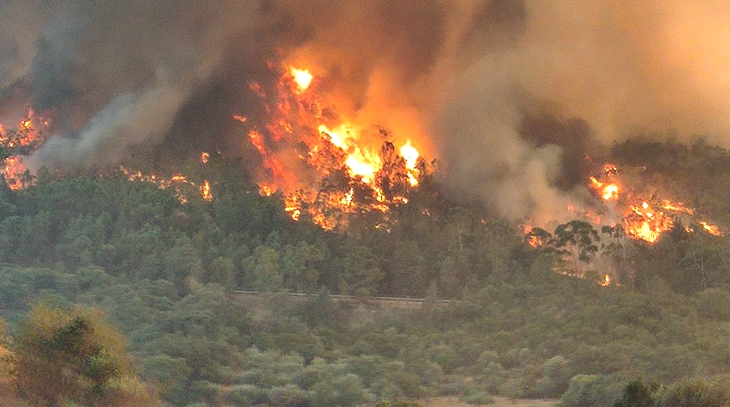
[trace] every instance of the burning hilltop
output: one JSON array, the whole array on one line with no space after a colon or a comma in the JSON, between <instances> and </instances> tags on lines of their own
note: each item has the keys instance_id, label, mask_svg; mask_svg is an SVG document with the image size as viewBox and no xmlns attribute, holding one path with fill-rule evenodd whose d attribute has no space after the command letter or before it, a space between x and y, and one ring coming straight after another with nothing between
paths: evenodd
<instances>
[{"instance_id":1,"label":"burning hilltop","mask_svg":"<svg viewBox=\"0 0 730 407\"><path fill-rule=\"evenodd\" d=\"M206 150L237 158L265 194L281 194L293 219L308 217L328 229L347 222L338 214L365 211L388 212L389 207L402 204L423 179L426 156L443 164L442 190L457 202L475 202L514 222L529 216L537 224L569 220L568 205L584 207L586 175L579 169L582 154L637 133L666 141L668 134L705 135L710 142L727 148L730 130L727 91L730 36L727 5L654 0L640 6L614 0L587 4L564 0L391 1L341 2L322 0L188 0L183 7L175 0L110 2L95 8L73 0L49 2L9 0L0 5L3 39L0 43L0 121L12 123L30 107L51 117L44 144L23 161L29 169L117 166L136 149L152 150L153 174L164 165L183 167L181 156L193 159ZM669 228L659 213L669 213L660 200L635 196L617 216L651 217L649 229ZM618 204L629 198L625 188L618 191ZM596 182L612 183L596 175Z\"/></svg>"}]
</instances>

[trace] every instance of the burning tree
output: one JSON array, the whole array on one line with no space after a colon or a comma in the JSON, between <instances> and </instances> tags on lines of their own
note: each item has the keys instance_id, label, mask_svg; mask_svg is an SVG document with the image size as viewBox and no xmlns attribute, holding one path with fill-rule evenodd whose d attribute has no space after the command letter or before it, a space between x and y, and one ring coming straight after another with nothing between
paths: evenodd
<instances>
[{"instance_id":1,"label":"burning tree","mask_svg":"<svg viewBox=\"0 0 730 407\"><path fill-rule=\"evenodd\" d=\"M48 120L37 115L31 108L26 116L19 121L15 129L6 130L0 122L0 160L3 164L2 173L6 184L12 189L18 189L27 185L30 181L30 175L24 164L24 158L38 149L43 142L45 138L42 130L46 128L48 124Z\"/></svg>"}]
</instances>

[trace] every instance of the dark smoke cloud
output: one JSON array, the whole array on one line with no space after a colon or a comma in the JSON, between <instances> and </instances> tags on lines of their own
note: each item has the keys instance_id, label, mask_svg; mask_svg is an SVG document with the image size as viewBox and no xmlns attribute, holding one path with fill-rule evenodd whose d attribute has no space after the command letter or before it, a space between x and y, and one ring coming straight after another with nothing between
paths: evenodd
<instances>
[{"instance_id":1,"label":"dark smoke cloud","mask_svg":"<svg viewBox=\"0 0 730 407\"><path fill-rule=\"evenodd\" d=\"M466 199L478 199L511 218L559 219L568 201L580 201L580 184L587 169L582 157L596 146L639 133L690 136L701 134L719 145L730 147L730 6L720 2L649 0L639 4L613 0L578 2L567 0L372 0L367 2L322 0L56 0L7 0L0 4L0 121L27 104L53 113L53 137L33 158L34 165L62 166L116 161L133 145L163 142L170 146L217 146L246 154L245 138L229 117L236 112L263 122L263 105L247 86L252 81L268 85L277 77L267 63L300 63L311 67L338 112L358 121L388 128L397 139L413 139L430 158L439 158L446 164L446 186Z\"/></svg>"},{"instance_id":2,"label":"dark smoke cloud","mask_svg":"<svg viewBox=\"0 0 730 407\"><path fill-rule=\"evenodd\" d=\"M122 2L111 0L62 0L37 4L47 18L34 31L25 26L23 32L33 37L31 58L27 61L9 58L2 61L13 68L4 69L8 78L0 105L12 106L18 97L11 98L11 85L21 82L29 93L26 98L38 112L51 111L53 118L51 130L55 135L33 158L31 164L57 166L80 165L117 160L130 146L143 142L158 142L168 133L178 113L195 89L205 83L220 62L227 39L237 32L252 26L261 19L259 2L227 1L168 0L157 1L135 0ZM7 49L16 50L18 55L27 55L28 42L21 37L8 40ZM13 15L3 15L3 19L16 19L30 12L20 1L11 1L7 8L19 11Z\"/></svg>"}]
</instances>

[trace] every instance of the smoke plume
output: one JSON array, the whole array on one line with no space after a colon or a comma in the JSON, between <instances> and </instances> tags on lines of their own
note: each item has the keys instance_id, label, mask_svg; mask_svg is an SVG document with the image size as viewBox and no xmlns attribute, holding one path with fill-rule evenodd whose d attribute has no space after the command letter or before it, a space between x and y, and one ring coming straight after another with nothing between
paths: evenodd
<instances>
[{"instance_id":1,"label":"smoke plume","mask_svg":"<svg viewBox=\"0 0 730 407\"><path fill-rule=\"evenodd\" d=\"M34 166L68 166L117 161L134 145L150 143L221 148L247 155L240 130L228 119L237 112L259 121L266 113L248 85L275 81L270 65L297 64L311 68L340 114L387 129L397 138L412 139L427 156L445 163L444 185L463 199L477 199L509 218L557 219L570 198L575 200L586 168L583 157L597 146L639 134L690 139L698 134L725 148L730 144L730 5L713 2L650 0L637 4L614 0L579 2L564 0L429 0L346 2L327 0L94 0L7 0L0 7L0 120L5 120L28 106L52 114L52 138L32 157Z\"/></svg>"}]
</instances>

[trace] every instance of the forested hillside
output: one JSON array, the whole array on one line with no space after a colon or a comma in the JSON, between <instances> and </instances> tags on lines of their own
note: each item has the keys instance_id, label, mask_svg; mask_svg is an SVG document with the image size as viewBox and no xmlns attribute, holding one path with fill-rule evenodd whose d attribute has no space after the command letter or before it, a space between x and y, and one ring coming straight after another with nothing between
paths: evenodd
<instances>
[{"instance_id":1,"label":"forested hillside","mask_svg":"<svg viewBox=\"0 0 730 407\"><path fill-rule=\"evenodd\" d=\"M327 232L306 219L291 220L279 195L262 196L236 163L214 156L207 173L214 193L210 202L200 197L197 189L160 188L155 183L130 181L122 174L80 173L59 178L43 171L23 190L0 189L0 308L9 328L5 348L15 356L15 366L50 351L25 346L36 335L64 338L65 331L98 345L61 350L98 349L83 357L98 360L118 339L89 333L119 330L126 339L128 352L116 344L110 372L108 378L129 377L127 388L102 379L96 388L81 378L100 376L78 367L79 391L96 391L100 397L82 397L72 392L57 400L21 385L14 405L80 405L110 405L105 392L135 389L131 404L164 402L177 406L357 406L453 394L472 404L488 404L492 396L562 399L565 407L627 405L639 393L663 406L676 405L687 394L699 394L720 404L727 400L730 368L730 245L728 238L677 227L652 244L623 237L618 230L597 230L584 221L557 225L542 246L532 247L518 226L497 218L486 209L454 203L440 193L437 174L426 178L409 196L410 202L388 210L352 214L346 228ZM611 153L620 165L651 165L651 176L696 199L693 203L721 221L727 220L727 188L704 188L705 173L722 182L730 176L728 152L700 144L693 146L655 145L648 162L634 162L618 144ZM353 318L353 306L333 301L330 295L426 297L420 309ZM606 267L621 271L608 285L601 278ZM259 291L255 300L242 301L236 290ZM8 379L22 384L22 369L8 369ZM291 301L286 292L313 294L304 301Z\"/></svg>"}]
</instances>

